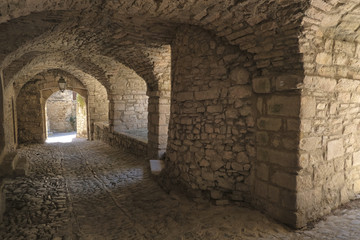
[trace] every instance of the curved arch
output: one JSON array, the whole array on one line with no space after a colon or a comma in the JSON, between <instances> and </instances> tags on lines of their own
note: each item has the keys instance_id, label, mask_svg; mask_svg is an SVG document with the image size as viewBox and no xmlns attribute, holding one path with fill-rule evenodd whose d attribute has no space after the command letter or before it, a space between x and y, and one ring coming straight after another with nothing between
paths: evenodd
<instances>
[{"instance_id":1,"label":"curved arch","mask_svg":"<svg viewBox=\"0 0 360 240\"><path fill-rule=\"evenodd\" d=\"M57 82L59 75L63 76L69 84L69 89L73 90L87 97L88 107L88 115L90 123L90 137L94 129L94 122L107 122L109 109L108 100L108 96L105 88L95 79L88 79L91 77L81 72L74 71L70 73L65 70L53 69L46 69L50 66L43 66L44 70L38 69L34 72L29 81L29 75L24 75L22 79L26 79L24 81L19 83L16 86L16 91L17 99L22 96L23 103L18 106L25 107L27 103L25 95L27 91L31 91L30 97L35 97L36 99L32 102L37 102L39 106L46 99L55 92L58 91ZM34 135L35 141L39 142L45 141L45 136L44 123L38 126L42 129L37 132L42 132L40 135L26 134L27 130L26 123L25 126L20 132L24 132L23 136L27 136L24 141L31 140L33 135ZM82 79L78 79L75 75L79 75ZM21 90L25 93L21 95ZM36 106L30 109L36 109ZM30 114L36 116L38 114ZM42 118L42 122L44 122L44 118ZM39 119L35 120L33 121L39 121ZM25 109L23 109L24 113Z\"/></svg>"},{"instance_id":2,"label":"curved arch","mask_svg":"<svg viewBox=\"0 0 360 240\"><path fill-rule=\"evenodd\" d=\"M88 87L92 84L98 82L105 87L107 83L107 80L103 71L103 70L92 65L87 65L86 61L79 66L70 59L72 58L67 58L67 56L62 54L51 54L49 53L40 55L34 58L23 67L22 67L20 71L13 75L12 79L9 80L8 86L15 82L20 86L25 83L28 79L37 74L48 69L63 69L71 73L78 78Z\"/></svg>"},{"instance_id":3,"label":"curved arch","mask_svg":"<svg viewBox=\"0 0 360 240\"><path fill-rule=\"evenodd\" d=\"M161 2L149 0L133 3L124 0L120 1L109 1L97 9L98 3L90 3L86 1L82 4L78 4L69 1L57 6L58 1L53 1L54 6L46 2L42 5L32 5L27 9L20 7L13 16L26 15L30 8L36 12L61 9L84 9L88 7L92 9L91 13L85 10L76 22L81 28L74 29L72 25L59 27L64 34L72 28L71 35L77 35L74 42L64 40L71 45L76 42L81 49L90 42L105 46L110 57L114 52L112 50L114 46L128 46L135 43L141 43L148 46L152 44L158 45L169 44L173 38L176 27L182 24L190 24L199 26L212 32L216 35L224 38L232 45L238 46L240 50L246 50L256 55L255 60L262 67L266 61L274 62L272 66L274 72L285 66L285 61L295 62L299 60L299 55L296 51L297 46L287 46L282 42L297 38L301 21L304 15L300 12L306 9L307 1L296 2L282 1L263 2L259 0L242 2L225 0L221 1L189 1L185 3L174 3L166 1ZM10 12L15 10L11 9L4 9L3 19L7 19ZM286 55L286 49L295 54ZM285 50L278 50L280 46L285 46ZM89 28L89 21L95 23ZM94 10L99 18L94 17ZM62 34L56 34L60 39ZM145 80L145 75L139 73ZM286 66L290 71L291 66ZM52 34L56 33L55 29Z\"/></svg>"},{"instance_id":4,"label":"curved arch","mask_svg":"<svg viewBox=\"0 0 360 240\"><path fill-rule=\"evenodd\" d=\"M84 50L73 53L53 52L55 50L52 47L47 49L46 47L39 48L43 42L42 40L20 48L5 59L2 65L7 78L7 87L12 81L12 79L16 73L18 71L32 61L38 61L42 58L47 62L46 58L50 58L49 62L56 58L60 65L61 64L73 65L78 68L83 70L96 78L108 89L110 89L109 81L112 75L113 76L112 70L101 61L105 59L107 63L111 64L111 66L118 65L117 68L129 74L126 78L136 78L137 75L144 79L150 89L156 90L159 78L154 68L154 62L159 61L163 62L167 61L170 65L170 50L164 51L164 47L156 48L152 50L142 45L134 48L115 48L111 49L112 54L111 55L107 49L101 49L91 53L84 51ZM66 46L58 45L57 47L59 51ZM160 54L160 60L158 57Z\"/></svg>"}]
</instances>

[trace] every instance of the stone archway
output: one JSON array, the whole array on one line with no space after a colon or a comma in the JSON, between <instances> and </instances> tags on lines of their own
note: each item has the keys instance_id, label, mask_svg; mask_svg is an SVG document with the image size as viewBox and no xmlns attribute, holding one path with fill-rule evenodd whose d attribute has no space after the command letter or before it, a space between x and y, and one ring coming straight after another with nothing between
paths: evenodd
<instances>
[{"instance_id":1,"label":"stone archway","mask_svg":"<svg viewBox=\"0 0 360 240\"><path fill-rule=\"evenodd\" d=\"M67 85L67 89L71 90L83 96L84 97L86 114L86 137L89 137L89 125L92 113L89 109L88 104L88 97L91 95L86 87L77 79L70 75L60 71L47 71L49 72L42 73L36 76L30 81L25 84L19 91L17 99L17 121L19 132L19 143L28 142L44 142L47 137L46 120L45 105L48 98L54 93L58 91L57 77L59 73L66 79ZM102 107L107 107L107 104Z\"/></svg>"}]
</instances>

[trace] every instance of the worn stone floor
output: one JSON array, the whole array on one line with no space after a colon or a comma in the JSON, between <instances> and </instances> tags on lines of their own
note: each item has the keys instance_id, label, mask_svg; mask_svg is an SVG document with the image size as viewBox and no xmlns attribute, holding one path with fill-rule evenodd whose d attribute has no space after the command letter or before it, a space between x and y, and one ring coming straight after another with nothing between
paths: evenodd
<instances>
[{"instance_id":1,"label":"worn stone floor","mask_svg":"<svg viewBox=\"0 0 360 240\"><path fill-rule=\"evenodd\" d=\"M142 159L120 151L98 141L77 141L70 143L58 143L23 146L19 151L19 155L26 155L30 161L30 176L25 178L17 178L6 185L7 199L7 210L4 217L4 223L0 225L0 239L52 239L56 240L85 239L180 239L304 239L360 239L360 203L355 201L317 223L313 228L297 231L291 230L277 223L255 210L233 206L214 206L204 202L193 202L176 193L166 194L151 178L146 162Z\"/></svg>"}]
</instances>

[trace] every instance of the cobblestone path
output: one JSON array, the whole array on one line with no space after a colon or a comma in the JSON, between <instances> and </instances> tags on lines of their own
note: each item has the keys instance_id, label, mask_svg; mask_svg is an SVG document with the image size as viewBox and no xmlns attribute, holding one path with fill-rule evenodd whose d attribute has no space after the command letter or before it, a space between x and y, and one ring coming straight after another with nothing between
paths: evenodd
<instances>
[{"instance_id":1,"label":"cobblestone path","mask_svg":"<svg viewBox=\"0 0 360 240\"><path fill-rule=\"evenodd\" d=\"M348 207L336 211L330 216L316 224L312 229L293 231L273 221L257 211L233 206L214 206L204 202L193 202L176 193L167 194L152 180L145 160L120 151L100 142L79 141L71 143L23 146L19 151L19 155L26 155L30 161L30 176L26 178L18 178L6 184L7 199L7 210L4 217L4 222L0 227L0 239L50 239L59 240L82 239L86 240L105 239L207 239L355 239L360 239L360 202L352 202Z\"/></svg>"}]
</instances>

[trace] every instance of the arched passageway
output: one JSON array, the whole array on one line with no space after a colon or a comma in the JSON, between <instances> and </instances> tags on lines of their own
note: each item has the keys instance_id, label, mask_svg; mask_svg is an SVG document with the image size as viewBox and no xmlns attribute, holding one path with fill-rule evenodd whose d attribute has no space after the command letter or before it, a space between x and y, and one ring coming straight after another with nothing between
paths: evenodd
<instances>
[{"instance_id":1,"label":"arched passageway","mask_svg":"<svg viewBox=\"0 0 360 240\"><path fill-rule=\"evenodd\" d=\"M355 198L360 191L358 128L358 79L359 5L358 1L326 0L268 1L257 0L237 1L124 1L79 1L39 0L34 3L10 1L0 7L0 57L2 107L3 115L0 119L4 129L0 134L1 152L0 163L8 159L15 163L18 143L43 142L46 137L43 101L55 91L58 74L62 75L87 99L88 119L88 139L103 141L147 159L163 159L164 168L157 181L168 191L179 190L196 199L204 198L218 205L231 204L253 206L285 224L299 228ZM147 139L134 137L130 134L147 129Z\"/></svg>"},{"instance_id":2,"label":"arched passageway","mask_svg":"<svg viewBox=\"0 0 360 240\"><path fill-rule=\"evenodd\" d=\"M87 122L88 124L87 112L86 99L79 94L70 90L66 90L63 92L59 91L54 93L46 100L45 107L46 131L47 138L49 141L49 137L53 137L62 133L71 133L77 137L84 138L88 138L88 131Z\"/></svg>"}]
</instances>

